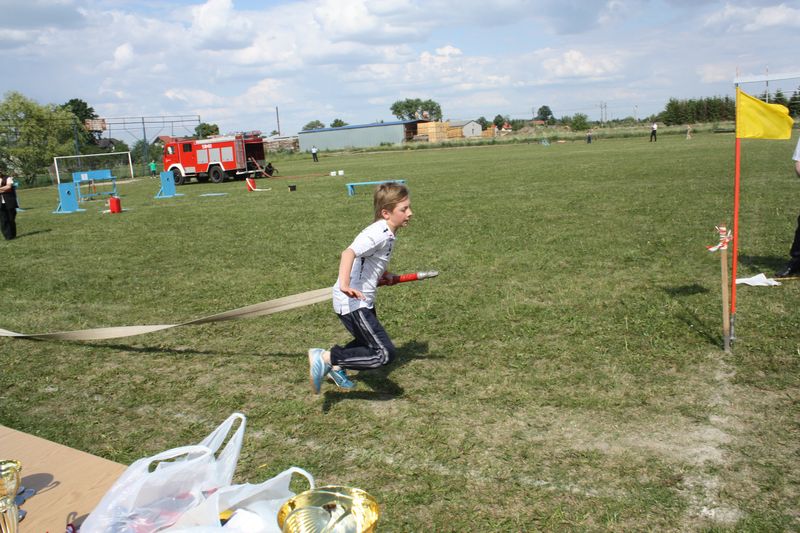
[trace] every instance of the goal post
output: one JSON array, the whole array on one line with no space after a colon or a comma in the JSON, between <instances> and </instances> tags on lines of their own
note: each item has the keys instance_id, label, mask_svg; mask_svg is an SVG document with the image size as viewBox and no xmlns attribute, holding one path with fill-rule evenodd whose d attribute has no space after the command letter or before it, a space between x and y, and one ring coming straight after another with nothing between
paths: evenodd
<instances>
[{"instance_id":1,"label":"goal post","mask_svg":"<svg viewBox=\"0 0 800 533\"><path fill-rule=\"evenodd\" d=\"M54 164L57 183L68 182L72 181L72 173L75 172L97 170L110 170L112 174L121 178L129 176L133 180L134 174L131 156L130 152L125 152L102 153L71 156L60 156L54 157Z\"/></svg>"}]
</instances>

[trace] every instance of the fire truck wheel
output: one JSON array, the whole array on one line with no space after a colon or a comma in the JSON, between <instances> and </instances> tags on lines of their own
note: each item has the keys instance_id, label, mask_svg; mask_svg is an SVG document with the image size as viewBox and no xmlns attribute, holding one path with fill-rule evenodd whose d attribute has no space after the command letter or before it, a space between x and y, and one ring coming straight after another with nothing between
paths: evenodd
<instances>
[{"instance_id":1,"label":"fire truck wheel","mask_svg":"<svg viewBox=\"0 0 800 533\"><path fill-rule=\"evenodd\" d=\"M173 171L174 183L177 185L181 185L185 183L185 178L181 173L179 169L173 169Z\"/></svg>"},{"instance_id":2,"label":"fire truck wheel","mask_svg":"<svg viewBox=\"0 0 800 533\"><path fill-rule=\"evenodd\" d=\"M210 179L214 183L222 183L225 178L225 174L220 168L215 166L209 170L208 174Z\"/></svg>"}]
</instances>

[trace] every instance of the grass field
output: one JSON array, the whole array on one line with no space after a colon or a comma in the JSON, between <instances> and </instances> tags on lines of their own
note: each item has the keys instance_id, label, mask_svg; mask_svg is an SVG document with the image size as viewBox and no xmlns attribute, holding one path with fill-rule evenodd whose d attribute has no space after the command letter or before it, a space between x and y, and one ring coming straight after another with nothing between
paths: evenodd
<instances>
[{"instance_id":1,"label":"grass field","mask_svg":"<svg viewBox=\"0 0 800 533\"><path fill-rule=\"evenodd\" d=\"M800 529L800 280L775 288L739 287L734 353L721 352L720 258L704 249L717 241L713 225L732 219L733 135L707 133L689 141L669 135L653 145L644 138L543 146L528 144L333 156L275 163L284 177L258 182L272 191L247 194L243 182L183 186L181 198L153 200L159 185L147 178L120 185L124 214L107 215L100 201L88 202L84 214L54 215L58 195L53 188L22 191L18 241L0 242L2 328L26 333L118 325L173 323L333 284L340 252L371 219L371 199L366 190L347 198L344 183L404 177L412 190L413 222L400 233L391 271L440 270L438 279L383 288L377 301L382 321L400 349L397 363L384 371L356 374L357 391L341 394L327 385L319 398L309 394L305 350L348 340L328 303L255 319L176 329L113 341L74 343L0 339L0 423L123 463L200 439L235 410L249 417L236 481L259 482L294 464L311 471L321 484L343 484L366 489L382 504L381 531L775 531ZM770 274L785 262L797 215L800 186L789 161L795 141L744 141L740 275Z\"/></svg>"}]
</instances>

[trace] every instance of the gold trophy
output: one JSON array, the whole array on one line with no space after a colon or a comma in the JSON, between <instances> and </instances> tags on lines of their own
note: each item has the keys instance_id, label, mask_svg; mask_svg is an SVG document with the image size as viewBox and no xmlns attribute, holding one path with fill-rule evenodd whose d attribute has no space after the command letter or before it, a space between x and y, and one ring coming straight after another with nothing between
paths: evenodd
<instances>
[{"instance_id":1,"label":"gold trophy","mask_svg":"<svg viewBox=\"0 0 800 533\"><path fill-rule=\"evenodd\" d=\"M21 465L17 460L0 460L0 533L18 533L19 510L15 500L19 489Z\"/></svg>"},{"instance_id":2,"label":"gold trophy","mask_svg":"<svg viewBox=\"0 0 800 533\"><path fill-rule=\"evenodd\" d=\"M325 486L303 492L293 497L283 504L278 513L278 525L283 533L374 533L379 515L379 507L374 498L361 489L339 486Z\"/></svg>"}]
</instances>

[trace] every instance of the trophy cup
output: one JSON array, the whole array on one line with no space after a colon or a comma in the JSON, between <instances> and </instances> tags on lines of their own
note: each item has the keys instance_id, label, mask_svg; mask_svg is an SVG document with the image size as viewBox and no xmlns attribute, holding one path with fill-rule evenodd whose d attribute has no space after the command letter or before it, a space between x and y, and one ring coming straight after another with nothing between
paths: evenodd
<instances>
[{"instance_id":1,"label":"trophy cup","mask_svg":"<svg viewBox=\"0 0 800 533\"><path fill-rule=\"evenodd\" d=\"M303 492L293 497L283 504L278 513L278 525L283 533L374 533L379 515L379 507L374 498L361 489L339 486L325 486Z\"/></svg>"},{"instance_id":2,"label":"trophy cup","mask_svg":"<svg viewBox=\"0 0 800 533\"><path fill-rule=\"evenodd\" d=\"M2 460L0 463L0 533L18 533L19 510L15 501L20 483L20 476L21 464L15 460Z\"/></svg>"}]
</instances>

